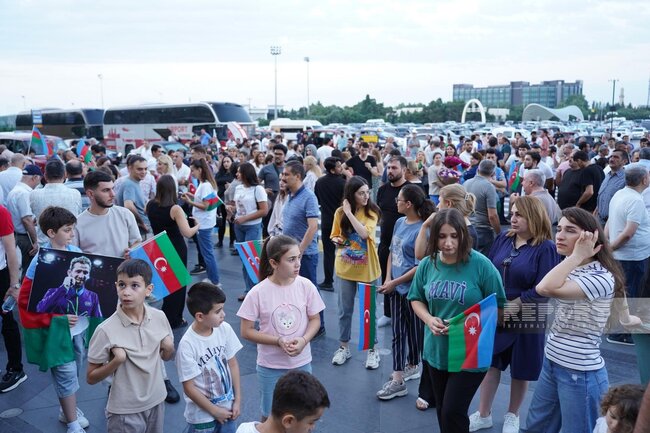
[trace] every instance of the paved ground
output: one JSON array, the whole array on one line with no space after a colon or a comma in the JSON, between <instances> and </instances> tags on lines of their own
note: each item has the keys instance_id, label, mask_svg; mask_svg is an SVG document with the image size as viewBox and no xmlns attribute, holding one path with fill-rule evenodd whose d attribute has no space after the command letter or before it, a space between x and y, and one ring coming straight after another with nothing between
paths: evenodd
<instances>
[{"instance_id":1,"label":"paved ground","mask_svg":"<svg viewBox=\"0 0 650 433\"><path fill-rule=\"evenodd\" d=\"M365 353L353 352L353 358L342 367L331 366L331 356L336 349L338 332L335 293L322 292L327 307L325 316L327 336L312 343L313 373L325 384L333 404L316 427L316 432L376 432L393 433L438 432L435 411L421 412L415 409L418 381L408 381L409 395L386 402L380 402L374 394L387 379L391 372L390 341L391 335L390 328L381 328L379 338L382 357L380 369L373 371L364 369ZM57 421L58 404L49 373L41 373L34 365L26 365L28 380L15 390L7 394L0 394L0 433L66 432L64 425ZM226 319L239 334L239 321L235 314L240 304L235 299L242 291L242 277L239 259L225 248L217 251L222 281L228 296L226 304ZM243 341L244 347L238 355L241 371L244 402L240 422L259 419L259 401L255 369L256 350L253 344ZM614 346L604 342L602 348L606 360L611 384L639 382L633 348ZM91 423L88 432L106 432L104 412L108 389L103 385L88 386L83 379L78 393L79 405ZM493 408L495 427L484 432L500 432L503 414L507 411L509 378L504 374ZM165 432L183 432L185 428L183 415L184 405L183 401L174 405L166 404ZM174 362L168 362L167 367L170 377L180 391ZM525 415L535 384L531 384L521 412ZM0 367L5 367L6 355L3 346L0 350ZM190 243L190 265L195 260L194 245ZM177 330L174 335L177 343L180 339L184 330ZM358 341L358 329L353 328L352 341ZM474 398L470 411L476 410L478 397Z\"/></svg>"}]
</instances>

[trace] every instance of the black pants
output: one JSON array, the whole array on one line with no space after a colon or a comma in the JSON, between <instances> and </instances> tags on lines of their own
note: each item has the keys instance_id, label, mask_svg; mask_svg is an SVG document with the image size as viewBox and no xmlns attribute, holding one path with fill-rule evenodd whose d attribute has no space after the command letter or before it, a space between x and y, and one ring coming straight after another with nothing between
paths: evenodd
<instances>
[{"instance_id":1,"label":"black pants","mask_svg":"<svg viewBox=\"0 0 650 433\"><path fill-rule=\"evenodd\" d=\"M1 333L3 337L8 360L5 368L19 371L23 370L22 359L22 353L20 333L18 324L14 318L14 311L5 313L0 310L0 320L2 323L2 328ZM10 277L8 267L0 270L0 299L3 299L10 285Z\"/></svg>"},{"instance_id":2,"label":"black pants","mask_svg":"<svg viewBox=\"0 0 650 433\"><path fill-rule=\"evenodd\" d=\"M171 327L174 328L180 326L182 322L185 304L186 292L187 291L186 287L182 287L182 288L164 298L163 303L162 310L165 314Z\"/></svg>"},{"instance_id":3,"label":"black pants","mask_svg":"<svg viewBox=\"0 0 650 433\"><path fill-rule=\"evenodd\" d=\"M34 256L30 256L29 253L33 247L33 245L28 234L23 234L15 233L16 245L21 252L22 257L21 262L22 273L20 277L24 276Z\"/></svg>"},{"instance_id":4,"label":"black pants","mask_svg":"<svg viewBox=\"0 0 650 433\"><path fill-rule=\"evenodd\" d=\"M333 283L333 279L335 256L335 250L336 248L333 242L331 242L330 238L332 226L331 225L331 219L328 225L324 224L324 222L321 222L321 227L323 250L323 258L324 280L325 283Z\"/></svg>"},{"instance_id":5,"label":"black pants","mask_svg":"<svg viewBox=\"0 0 650 433\"><path fill-rule=\"evenodd\" d=\"M225 205L221 205L217 210L218 214L222 217L217 221L218 227L218 239L220 243L222 243L225 235L226 228L227 224L229 227L230 245L234 244L234 235L235 231L234 228L234 224L231 220L227 218L227 213Z\"/></svg>"},{"instance_id":6,"label":"black pants","mask_svg":"<svg viewBox=\"0 0 650 433\"><path fill-rule=\"evenodd\" d=\"M382 278L382 285L386 279L387 271L387 266L388 258L390 254L390 244L384 243L386 242L381 242L378 248L378 255L380 266ZM390 297L384 294L384 309L383 307L385 317L391 317Z\"/></svg>"},{"instance_id":7,"label":"black pants","mask_svg":"<svg viewBox=\"0 0 650 433\"><path fill-rule=\"evenodd\" d=\"M465 433L469 432L469 419L468 412L469 406L486 373L477 373L465 372L451 373L443 370L439 370L432 367L425 361L423 364L423 369L430 370L428 372L431 382L431 386L437 403L436 408L439 426L441 432L450 433Z\"/></svg>"}]
</instances>

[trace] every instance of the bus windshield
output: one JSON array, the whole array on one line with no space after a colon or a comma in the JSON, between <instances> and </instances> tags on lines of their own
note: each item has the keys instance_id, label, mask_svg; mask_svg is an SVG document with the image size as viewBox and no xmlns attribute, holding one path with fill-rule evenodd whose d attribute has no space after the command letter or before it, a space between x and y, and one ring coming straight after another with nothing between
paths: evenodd
<instances>
[{"instance_id":1,"label":"bus windshield","mask_svg":"<svg viewBox=\"0 0 650 433\"><path fill-rule=\"evenodd\" d=\"M253 123L248 113L244 107L240 105L232 103L209 103L212 107L217 116L218 122L223 123L234 121L235 122L247 124L248 123Z\"/></svg>"}]
</instances>

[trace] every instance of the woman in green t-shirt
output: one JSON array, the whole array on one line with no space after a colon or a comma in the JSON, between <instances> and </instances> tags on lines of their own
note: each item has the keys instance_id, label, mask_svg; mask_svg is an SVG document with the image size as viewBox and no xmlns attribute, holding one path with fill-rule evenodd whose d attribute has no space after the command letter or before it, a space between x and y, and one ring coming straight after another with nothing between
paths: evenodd
<instances>
[{"instance_id":1,"label":"woman in green t-shirt","mask_svg":"<svg viewBox=\"0 0 650 433\"><path fill-rule=\"evenodd\" d=\"M485 374L488 369L466 370L455 372L448 372L448 327L446 321L459 314L492 294L496 294L498 307L502 308L505 301L505 295L500 275L489 259L472 249L472 239L467 229L463 215L457 209L442 209L434 218L430 233L428 250L432 253L421 261L412 282L408 297L416 314L426 324L425 331L423 358L423 368L428 371L435 400L440 430L444 432L469 432L468 408Z\"/></svg>"}]
</instances>

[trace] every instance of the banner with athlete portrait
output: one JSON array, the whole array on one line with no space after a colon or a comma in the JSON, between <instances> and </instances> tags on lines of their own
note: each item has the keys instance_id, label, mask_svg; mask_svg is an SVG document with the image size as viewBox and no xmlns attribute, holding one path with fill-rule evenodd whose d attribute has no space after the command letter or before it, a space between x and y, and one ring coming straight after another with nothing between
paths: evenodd
<instances>
[{"instance_id":1,"label":"banner with athlete portrait","mask_svg":"<svg viewBox=\"0 0 650 433\"><path fill-rule=\"evenodd\" d=\"M96 318L107 318L115 312L118 301L117 292L115 286L117 268L123 262L122 258L110 257L71 251L41 248L38 255L38 262L35 272L28 304L27 310L36 313L69 314L83 317Z\"/></svg>"}]
</instances>

